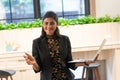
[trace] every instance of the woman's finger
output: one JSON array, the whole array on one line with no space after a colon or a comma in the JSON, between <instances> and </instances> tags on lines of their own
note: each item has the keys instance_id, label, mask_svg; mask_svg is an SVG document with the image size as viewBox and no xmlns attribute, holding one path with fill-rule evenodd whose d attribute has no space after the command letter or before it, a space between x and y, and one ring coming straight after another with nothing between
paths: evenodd
<instances>
[{"instance_id":1,"label":"woman's finger","mask_svg":"<svg viewBox=\"0 0 120 80\"><path fill-rule=\"evenodd\" d=\"M33 56L29 55L31 54L25 53L27 57L31 60L34 60Z\"/></svg>"}]
</instances>

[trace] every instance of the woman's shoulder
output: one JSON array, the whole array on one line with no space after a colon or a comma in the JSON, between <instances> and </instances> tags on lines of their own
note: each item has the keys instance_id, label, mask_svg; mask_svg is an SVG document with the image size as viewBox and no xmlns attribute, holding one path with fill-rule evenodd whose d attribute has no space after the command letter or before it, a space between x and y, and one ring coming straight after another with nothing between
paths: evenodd
<instances>
[{"instance_id":1,"label":"woman's shoulder","mask_svg":"<svg viewBox=\"0 0 120 80\"><path fill-rule=\"evenodd\" d=\"M45 39L45 36L44 38L42 37L38 37L32 40L35 41L40 41ZM70 38L66 35L60 35L59 38L65 39L69 39Z\"/></svg>"},{"instance_id":2,"label":"woman's shoulder","mask_svg":"<svg viewBox=\"0 0 120 80\"><path fill-rule=\"evenodd\" d=\"M40 39L40 37L36 37L38 38L33 39L33 41L39 41Z\"/></svg>"},{"instance_id":3,"label":"woman's shoulder","mask_svg":"<svg viewBox=\"0 0 120 80\"><path fill-rule=\"evenodd\" d=\"M64 39L68 39L70 38L66 35L61 35L61 38Z\"/></svg>"},{"instance_id":4,"label":"woman's shoulder","mask_svg":"<svg viewBox=\"0 0 120 80\"><path fill-rule=\"evenodd\" d=\"M43 38L39 37L38 37L34 39L33 38L33 42L36 42L40 43L41 42Z\"/></svg>"}]
</instances>

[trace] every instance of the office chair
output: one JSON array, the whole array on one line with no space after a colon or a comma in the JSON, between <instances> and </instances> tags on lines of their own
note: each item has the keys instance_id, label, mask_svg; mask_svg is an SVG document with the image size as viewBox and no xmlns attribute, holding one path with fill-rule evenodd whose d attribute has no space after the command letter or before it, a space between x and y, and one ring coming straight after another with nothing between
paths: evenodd
<instances>
[{"instance_id":1,"label":"office chair","mask_svg":"<svg viewBox=\"0 0 120 80\"><path fill-rule=\"evenodd\" d=\"M13 75L17 72L13 70L0 70L0 79L3 80L4 77L6 80L8 80L9 76L11 80L13 80L12 75Z\"/></svg>"}]
</instances>

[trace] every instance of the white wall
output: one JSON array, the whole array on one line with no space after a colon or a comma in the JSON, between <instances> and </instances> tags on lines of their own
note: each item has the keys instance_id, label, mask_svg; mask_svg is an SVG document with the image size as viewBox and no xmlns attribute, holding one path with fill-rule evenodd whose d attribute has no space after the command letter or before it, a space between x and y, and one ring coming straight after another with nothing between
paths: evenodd
<instances>
[{"instance_id":1,"label":"white wall","mask_svg":"<svg viewBox=\"0 0 120 80\"><path fill-rule=\"evenodd\" d=\"M96 0L96 17L100 17L106 15L107 14L111 16L112 17L113 17L119 14L120 16L120 10L119 6L120 4L120 0Z\"/></svg>"},{"instance_id":2,"label":"white wall","mask_svg":"<svg viewBox=\"0 0 120 80\"><path fill-rule=\"evenodd\" d=\"M78 25L74 26L74 29L73 26L69 26L69 28L67 27L60 27L60 33L65 35L69 36L71 42L72 48L85 47L92 46L96 46L100 45L101 42L105 37L110 36L111 36L111 38L107 40L107 44L106 45L116 44L120 44L120 31L119 33L120 27L119 29L120 23L105 23L101 24L94 24ZM15 51L31 51L32 45L32 43L33 39L34 39L40 36L41 32L41 28L33 28L31 29L25 29L19 30L21 29L11 30L6 30L0 31L0 52L3 53L1 52L12 51L10 50ZM6 46L10 45L11 45L12 49L8 49L10 48L8 46L6 50ZM97 32L94 32L95 31Z\"/></svg>"}]
</instances>

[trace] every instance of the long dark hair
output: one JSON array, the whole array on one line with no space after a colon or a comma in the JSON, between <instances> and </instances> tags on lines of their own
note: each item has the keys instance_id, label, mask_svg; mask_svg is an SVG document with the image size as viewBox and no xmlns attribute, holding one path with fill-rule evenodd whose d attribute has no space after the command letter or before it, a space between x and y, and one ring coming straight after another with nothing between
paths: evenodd
<instances>
[{"instance_id":1,"label":"long dark hair","mask_svg":"<svg viewBox=\"0 0 120 80\"><path fill-rule=\"evenodd\" d=\"M43 17L42 21L44 21L45 18L49 18L52 17L56 22L58 26L58 17L56 13L52 11L47 11ZM54 36L59 37L60 35L59 28L57 27L54 33ZM42 26L42 32L41 37L45 37L46 35L45 31L44 30Z\"/></svg>"}]
</instances>

